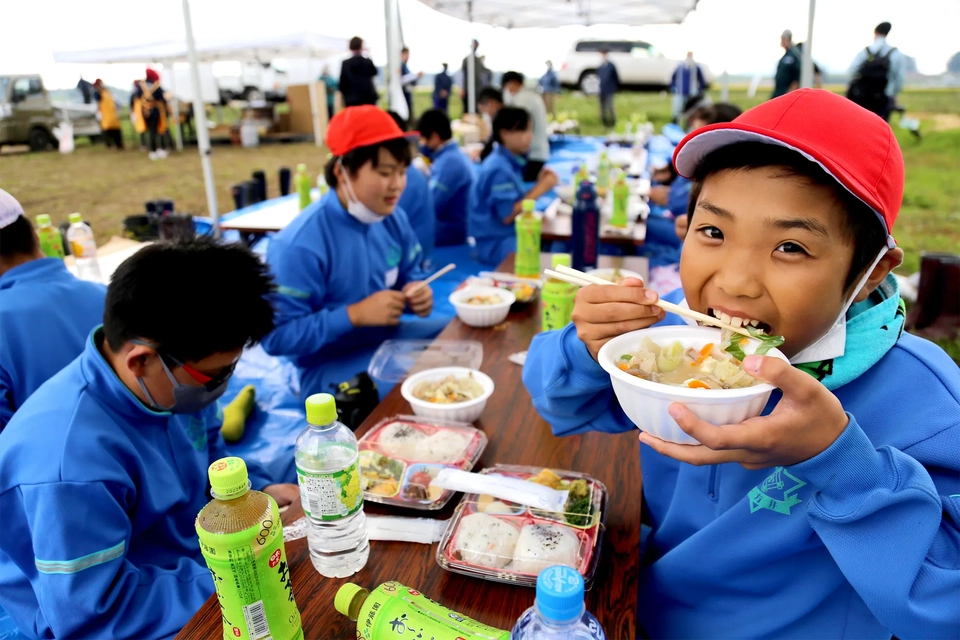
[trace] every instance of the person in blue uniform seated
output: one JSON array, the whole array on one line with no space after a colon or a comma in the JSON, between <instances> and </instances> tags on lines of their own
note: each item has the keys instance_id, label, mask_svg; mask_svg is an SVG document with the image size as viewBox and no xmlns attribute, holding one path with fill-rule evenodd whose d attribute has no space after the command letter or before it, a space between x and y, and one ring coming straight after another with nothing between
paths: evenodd
<instances>
[{"instance_id":1,"label":"person in blue uniform seated","mask_svg":"<svg viewBox=\"0 0 960 640\"><path fill-rule=\"evenodd\" d=\"M523 180L524 169L533 134L530 116L525 110L513 107L501 107L493 120L492 135L470 194L468 208L468 234L475 239L478 261L491 266L497 266L510 254L516 252L515 218L522 212L522 200L537 199L552 189L558 182L557 175L548 168L543 168L533 186L528 190Z\"/></svg>"},{"instance_id":2,"label":"person in blue uniform seated","mask_svg":"<svg viewBox=\"0 0 960 640\"><path fill-rule=\"evenodd\" d=\"M434 88L432 96L433 102L433 109L439 110L447 114L449 106L449 100L453 85L453 78L448 72L448 63L443 63L441 72L435 75L434 80Z\"/></svg>"},{"instance_id":3,"label":"person in blue uniform seated","mask_svg":"<svg viewBox=\"0 0 960 640\"><path fill-rule=\"evenodd\" d=\"M210 238L147 246L118 267L108 288L103 324L89 334L83 354L38 389L17 412L0 438L0 507L6 530L0 541L0 603L28 638L171 638L215 591L194 530L195 516L208 501L207 468L226 454L220 431L222 415L217 405L244 347L253 344L273 328L273 311L268 297L274 285L267 268L257 256L239 245L222 245ZM298 497L297 485L270 483L257 466L249 465L252 488L270 493L284 506Z\"/></svg>"},{"instance_id":4,"label":"person in blue uniform seated","mask_svg":"<svg viewBox=\"0 0 960 640\"><path fill-rule=\"evenodd\" d=\"M442 110L430 110L421 115L417 126L420 136L419 151L430 163L429 187L435 210L435 244L439 247L465 244L467 236L467 211L469 194L475 178L475 170L472 162L453 139L450 118Z\"/></svg>"},{"instance_id":5,"label":"person in blue uniform seated","mask_svg":"<svg viewBox=\"0 0 960 640\"><path fill-rule=\"evenodd\" d=\"M36 233L19 202L9 193L0 188L0 433L4 429L16 411L39 387L82 353L90 331L102 322L106 288L99 284L77 279L67 269L62 259L45 257L41 250Z\"/></svg>"},{"instance_id":6,"label":"person in blue uniform seated","mask_svg":"<svg viewBox=\"0 0 960 640\"><path fill-rule=\"evenodd\" d=\"M432 190L430 189L427 176L424 172L427 168L423 159L418 159L406 168L406 185L398 203L399 207L405 211L422 249L425 269L431 264L435 241L436 226L435 207ZM388 111L388 113L402 131L407 132L407 125L396 112ZM415 143L419 138L419 132L409 132L406 137L411 144Z\"/></svg>"},{"instance_id":7,"label":"person in blue uniform seated","mask_svg":"<svg viewBox=\"0 0 960 640\"><path fill-rule=\"evenodd\" d=\"M305 209L297 219L272 239L266 256L277 280L277 327L262 343L270 355L291 357L299 370L301 396L325 390L366 370L377 347L388 338L435 338L449 318L429 318L434 303L430 286L408 293L426 276L422 268L423 252L406 213L397 205L405 186L412 151L404 133L386 112L372 105L345 109L336 115L328 128L327 145L333 155L324 172L331 189L320 201ZM406 310L421 318L403 317Z\"/></svg>"},{"instance_id":8,"label":"person in blue uniform seated","mask_svg":"<svg viewBox=\"0 0 960 640\"><path fill-rule=\"evenodd\" d=\"M742 638L956 638L960 617L960 370L938 346L904 332L904 308L892 272L904 255L891 236L903 195L904 163L894 133L882 119L830 91L803 89L749 110L734 122L705 127L685 137L673 157L679 174L694 178L692 216L680 267L683 289L663 297L699 311L750 322L786 339L781 349L794 366L774 357L749 356L742 363L749 374L776 387L761 417L719 427L701 421L682 404L672 404L669 415L701 445L679 445L640 433L645 520L652 527L641 554L638 621L649 638L724 636ZM683 320L653 305L658 296L635 279L621 286L581 288L569 327L534 337L522 376L536 407L558 436L594 431L624 433L636 429L620 407L607 374L597 362L599 350L611 337L657 324L681 324Z\"/></svg>"}]
</instances>

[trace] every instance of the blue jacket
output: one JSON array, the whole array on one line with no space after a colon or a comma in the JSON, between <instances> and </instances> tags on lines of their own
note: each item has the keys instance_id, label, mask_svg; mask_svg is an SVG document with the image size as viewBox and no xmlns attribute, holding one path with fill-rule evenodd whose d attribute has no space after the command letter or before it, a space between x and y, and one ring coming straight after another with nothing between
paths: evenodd
<instances>
[{"instance_id":1,"label":"blue jacket","mask_svg":"<svg viewBox=\"0 0 960 640\"><path fill-rule=\"evenodd\" d=\"M0 602L25 635L34 637L131 638L160 638L175 635L213 592L212 581L201 555L194 526L196 515L208 501L207 468L211 462L225 455L220 429L222 417L216 405L198 414L178 415L148 410L119 379L97 348L103 334L99 329L89 336L83 354L40 388L19 410L0 439L0 510L3 514L4 532L0 539ZM251 485L258 490L268 483L258 467L250 466Z\"/></svg>"},{"instance_id":2,"label":"blue jacket","mask_svg":"<svg viewBox=\"0 0 960 640\"><path fill-rule=\"evenodd\" d=\"M512 214L516 202L522 199L525 194L525 188L523 180L523 168L525 161L511 153L503 145L498 145L482 163L470 193L468 209L468 231L470 236L476 239L479 261L493 265L498 264L502 259L502 246L504 241L515 240L515 230L513 224L504 224L504 219Z\"/></svg>"},{"instance_id":3,"label":"blue jacket","mask_svg":"<svg viewBox=\"0 0 960 640\"><path fill-rule=\"evenodd\" d=\"M699 64L688 66L685 62L681 62L674 71L671 81L671 92L674 94L689 97L701 94L706 90L707 84Z\"/></svg>"},{"instance_id":4,"label":"blue jacket","mask_svg":"<svg viewBox=\"0 0 960 640\"><path fill-rule=\"evenodd\" d=\"M475 175L473 163L452 139L438 149L434 155L431 162L430 190L432 194L436 213L436 246L462 245L466 243L468 202Z\"/></svg>"},{"instance_id":5,"label":"blue jacket","mask_svg":"<svg viewBox=\"0 0 960 640\"><path fill-rule=\"evenodd\" d=\"M618 90L620 83L619 75L615 66L612 62L608 61L600 65L597 71L600 81L600 96L609 96L613 94Z\"/></svg>"},{"instance_id":6,"label":"blue jacket","mask_svg":"<svg viewBox=\"0 0 960 640\"><path fill-rule=\"evenodd\" d=\"M550 69L540 78L539 85L542 89L544 94L545 93L561 94L561 85L557 73L552 69Z\"/></svg>"},{"instance_id":7,"label":"blue jacket","mask_svg":"<svg viewBox=\"0 0 960 640\"><path fill-rule=\"evenodd\" d=\"M79 355L91 330L103 321L105 286L77 279L68 271L62 259L44 258L31 261L11 269L0 277L0 433L14 413L35 390Z\"/></svg>"},{"instance_id":8,"label":"blue jacket","mask_svg":"<svg viewBox=\"0 0 960 640\"><path fill-rule=\"evenodd\" d=\"M399 207L382 222L367 226L353 218L342 206L335 191L331 190L319 201L309 206L287 227L273 238L267 252L267 258L278 284L278 293L274 299L277 327L262 343L268 354L291 356L300 371L302 387L305 376L312 376L326 362L360 347L378 344L394 333L387 327L352 327L346 308L380 290L402 288L406 283L422 279L422 250L405 212Z\"/></svg>"},{"instance_id":9,"label":"blue jacket","mask_svg":"<svg viewBox=\"0 0 960 640\"><path fill-rule=\"evenodd\" d=\"M407 182L397 206L405 212L423 251L423 259L427 260L432 256L434 247L436 226L434 197L427 178L422 171L411 164L406 171Z\"/></svg>"},{"instance_id":10,"label":"blue jacket","mask_svg":"<svg viewBox=\"0 0 960 640\"><path fill-rule=\"evenodd\" d=\"M955 638L960 624L960 377L956 365L935 345L905 333L874 366L833 391L850 416L849 426L825 452L791 467L749 471L734 463L696 468L661 455L644 445L640 446L644 505L653 529L642 557L639 592L639 620L651 638L763 637L774 638ZM562 330L538 335L531 346L522 376L537 409L551 424L556 436L595 430L616 433L635 431L614 397L609 377L591 357L572 324ZM774 392L765 414L778 402L780 393ZM680 324L679 318L669 313L665 323ZM664 297L678 302L681 293Z\"/></svg>"}]
</instances>

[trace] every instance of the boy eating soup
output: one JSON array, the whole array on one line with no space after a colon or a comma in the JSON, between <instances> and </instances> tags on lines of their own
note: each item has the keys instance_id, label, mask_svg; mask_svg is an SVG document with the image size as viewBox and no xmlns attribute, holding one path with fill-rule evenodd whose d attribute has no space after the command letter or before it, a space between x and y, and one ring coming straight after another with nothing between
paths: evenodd
<instances>
[{"instance_id":1,"label":"boy eating soup","mask_svg":"<svg viewBox=\"0 0 960 640\"><path fill-rule=\"evenodd\" d=\"M903 258L891 235L903 194L904 165L893 131L880 118L828 91L800 90L751 109L732 122L708 126L685 137L673 157L678 173L694 180L689 207L690 222L679 266L683 289L664 297L736 324L758 326L787 340L780 349L794 366L775 358L750 356L743 361L748 374L777 387L762 415L739 424L715 426L701 421L681 404L671 405L671 416L701 445L679 445L640 433L645 517L652 529L644 550L639 589L639 624L650 637L825 638L955 637L960 624L960 386L958 367L935 345L903 332L903 307L892 271ZM617 433L633 430L596 358L601 346L614 336L659 324L680 324L684 321L655 307L656 293L634 279L619 286L581 288L570 327L535 338L522 375L537 408L559 436L595 430Z\"/></svg>"}]
</instances>

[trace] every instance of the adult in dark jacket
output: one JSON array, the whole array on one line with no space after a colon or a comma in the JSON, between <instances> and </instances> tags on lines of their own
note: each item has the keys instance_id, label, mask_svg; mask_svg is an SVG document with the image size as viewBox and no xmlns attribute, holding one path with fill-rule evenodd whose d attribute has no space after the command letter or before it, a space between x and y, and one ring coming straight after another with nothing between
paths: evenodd
<instances>
[{"instance_id":1,"label":"adult in dark jacket","mask_svg":"<svg viewBox=\"0 0 960 640\"><path fill-rule=\"evenodd\" d=\"M434 79L433 104L434 109L439 110L446 114L448 111L449 99L453 84L453 80L448 71L448 64L443 62L443 71L436 75Z\"/></svg>"},{"instance_id":2,"label":"adult in dark jacket","mask_svg":"<svg viewBox=\"0 0 960 640\"><path fill-rule=\"evenodd\" d=\"M601 56L603 61L597 71L600 82L600 101L602 121L605 127L611 128L615 126L616 122L616 117L614 109L614 97L620 85L620 81L616 67L608 60L608 51L601 51Z\"/></svg>"},{"instance_id":3,"label":"adult in dark jacket","mask_svg":"<svg viewBox=\"0 0 960 640\"><path fill-rule=\"evenodd\" d=\"M345 107L377 104L379 98L374 83L374 79L377 75L377 70L372 61L362 54L363 40L359 37L353 37L348 45L353 56L342 63L339 86Z\"/></svg>"}]
</instances>

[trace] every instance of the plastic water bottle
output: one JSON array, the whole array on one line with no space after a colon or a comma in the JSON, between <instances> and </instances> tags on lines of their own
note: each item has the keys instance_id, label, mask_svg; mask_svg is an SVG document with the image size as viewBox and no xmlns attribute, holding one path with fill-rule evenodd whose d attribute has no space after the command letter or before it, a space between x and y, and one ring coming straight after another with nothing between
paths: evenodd
<instances>
[{"instance_id":1,"label":"plastic water bottle","mask_svg":"<svg viewBox=\"0 0 960 640\"><path fill-rule=\"evenodd\" d=\"M94 234L90 226L84 223L80 213L71 213L68 218L70 223L67 233L67 240L74 258L78 276L82 279L97 282L103 282L97 258L97 247Z\"/></svg>"},{"instance_id":2,"label":"plastic water bottle","mask_svg":"<svg viewBox=\"0 0 960 640\"><path fill-rule=\"evenodd\" d=\"M591 181L584 181L579 183L572 218L572 268L582 271L586 269L596 268L598 260L600 220L600 213L597 201L597 194Z\"/></svg>"},{"instance_id":3,"label":"plastic water bottle","mask_svg":"<svg viewBox=\"0 0 960 640\"><path fill-rule=\"evenodd\" d=\"M606 636L599 623L593 615L586 611L584 604L584 583L580 574L568 566L558 565L549 567L541 572L537 580L535 604L522 615L513 628L510 636L511 640L605 640Z\"/></svg>"},{"instance_id":4,"label":"plastic water bottle","mask_svg":"<svg viewBox=\"0 0 960 640\"><path fill-rule=\"evenodd\" d=\"M37 230L41 251L48 257L53 257L63 259L65 255L62 238L59 230L53 227L50 216L46 214L36 216Z\"/></svg>"},{"instance_id":5,"label":"plastic water bottle","mask_svg":"<svg viewBox=\"0 0 960 640\"><path fill-rule=\"evenodd\" d=\"M331 394L314 394L306 400L307 426L297 438L295 459L303 508L309 522L308 543L312 562L321 575L332 578L345 578L358 572L367 564L369 547L359 473L357 440L353 432L338 420L335 399Z\"/></svg>"}]
</instances>

